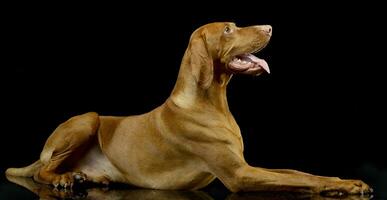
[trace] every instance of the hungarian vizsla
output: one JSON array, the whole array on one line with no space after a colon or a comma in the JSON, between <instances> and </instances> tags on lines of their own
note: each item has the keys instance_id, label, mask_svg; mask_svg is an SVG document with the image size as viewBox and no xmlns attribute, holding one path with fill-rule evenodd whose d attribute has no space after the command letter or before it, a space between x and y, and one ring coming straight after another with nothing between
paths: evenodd
<instances>
[{"instance_id":1,"label":"hungarian vizsla","mask_svg":"<svg viewBox=\"0 0 387 200\"><path fill-rule=\"evenodd\" d=\"M56 128L46 142L39 159L35 163L23 168L10 168L5 173L10 176L32 176L35 181L53 185L60 188L72 187L75 182L89 181L99 183L120 182L146 188L170 190L193 190L205 187L217 177L231 192L244 191L289 191L326 194L327 195L360 194L372 192L368 185L358 180L343 180L338 178L317 176L293 170L279 169L266 169L247 165L243 155L243 142L239 127L229 109L226 94L227 85L234 74L260 75L265 72L270 73L268 65L263 59L258 58L252 54L261 50L268 44L272 34L272 27L268 25L243 27L238 27L233 23L210 23L197 29L192 34L181 64L176 84L169 98L160 106L145 114L125 117L101 116L93 112L73 117Z\"/></svg>"}]
</instances>

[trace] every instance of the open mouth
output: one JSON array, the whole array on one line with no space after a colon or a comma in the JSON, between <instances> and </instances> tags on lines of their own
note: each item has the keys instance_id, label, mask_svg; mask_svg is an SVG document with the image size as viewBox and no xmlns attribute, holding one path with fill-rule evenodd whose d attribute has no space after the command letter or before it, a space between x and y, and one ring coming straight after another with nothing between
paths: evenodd
<instances>
[{"instance_id":1,"label":"open mouth","mask_svg":"<svg viewBox=\"0 0 387 200\"><path fill-rule=\"evenodd\" d=\"M230 61L228 65L229 69L235 73L240 73L247 74L258 75L265 71L270 74L270 70L268 65L266 61L257 57L250 53L244 53L246 54L241 54L236 56Z\"/></svg>"}]
</instances>

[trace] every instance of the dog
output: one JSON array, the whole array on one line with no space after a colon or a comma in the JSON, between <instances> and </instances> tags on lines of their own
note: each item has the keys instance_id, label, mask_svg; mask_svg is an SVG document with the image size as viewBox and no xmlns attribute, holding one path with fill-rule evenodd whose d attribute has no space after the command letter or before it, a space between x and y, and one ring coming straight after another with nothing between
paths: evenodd
<instances>
[{"instance_id":1,"label":"dog","mask_svg":"<svg viewBox=\"0 0 387 200\"><path fill-rule=\"evenodd\" d=\"M218 22L204 25L193 32L181 63L177 81L169 98L160 106L145 114L125 117L101 116L94 112L73 117L56 128L46 141L39 160L25 168L9 168L6 172L7 176L18 176L31 177L39 183L50 184L59 188L70 188L77 182L89 181L104 184L111 182L124 183L145 188L167 190L195 190L205 187L217 177L231 192L246 191L286 191L324 194L330 196L371 193L372 189L361 180L344 180L334 177L322 177L294 170L280 169L265 169L248 165L243 156L243 143L240 129L229 109L226 94L226 88L233 75L238 74L258 75L271 72L267 62L253 55L267 45L272 35L272 27L268 25L238 27L232 22Z\"/></svg>"}]
</instances>

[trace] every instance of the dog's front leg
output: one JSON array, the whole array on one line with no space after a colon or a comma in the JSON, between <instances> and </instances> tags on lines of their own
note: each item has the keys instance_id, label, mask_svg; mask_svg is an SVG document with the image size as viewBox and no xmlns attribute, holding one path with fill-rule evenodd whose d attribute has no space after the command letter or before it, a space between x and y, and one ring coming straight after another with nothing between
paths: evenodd
<instances>
[{"instance_id":1,"label":"dog's front leg","mask_svg":"<svg viewBox=\"0 0 387 200\"><path fill-rule=\"evenodd\" d=\"M262 168L258 168L250 166L246 163L241 152L239 153L226 146L222 148L220 145L215 147L210 151L206 151L205 159L211 172L217 176L226 186L229 189L234 192L243 191L286 191L295 192L316 193L334 196L349 194L361 194L370 192L369 186L361 181L355 180L343 180L335 178L315 176L310 174L302 173L290 173L292 170L267 170Z\"/></svg>"}]
</instances>

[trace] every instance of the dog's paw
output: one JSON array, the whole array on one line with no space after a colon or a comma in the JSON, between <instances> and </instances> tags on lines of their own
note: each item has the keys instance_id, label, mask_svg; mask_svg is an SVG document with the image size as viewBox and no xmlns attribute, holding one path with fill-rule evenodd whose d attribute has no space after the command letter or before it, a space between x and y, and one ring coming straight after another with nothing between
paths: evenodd
<instances>
[{"instance_id":1,"label":"dog's paw","mask_svg":"<svg viewBox=\"0 0 387 200\"><path fill-rule=\"evenodd\" d=\"M373 191L373 189L365 183L363 181L359 180L345 180L349 186L348 185L349 190L349 194L354 194L367 195L372 193Z\"/></svg>"},{"instance_id":2,"label":"dog's paw","mask_svg":"<svg viewBox=\"0 0 387 200\"><path fill-rule=\"evenodd\" d=\"M358 180L341 180L339 181L331 182L324 186L320 193L322 196L337 197L341 197L349 195L370 195L373 191L374 190L367 185L367 184L362 181Z\"/></svg>"},{"instance_id":3,"label":"dog's paw","mask_svg":"<svg viewBox=\"0 0 387 200\"><path fill-rule=\"evenodd\" d=\"M74 184L75 183L82 183L86 181L87 180L87 176L84 173L80 172L68 172L66 173L57 175L54 179L53 178L52 185L56 188L65 188L63 189L72 188Z\"/></svg>"},{"instance_id":4,"label":"dog's paw","mask_svg":"<svg viewBox=\"0 0 387 200\"><path fill-rule=\"evenodd\" d=\"M72 187L74 183L74 179L71 172L66 173L57 175L56 175L52 182L52 185L56 188L60 188L58 187L65 188L72 188Z\"/></svg>"}]
</instances>

